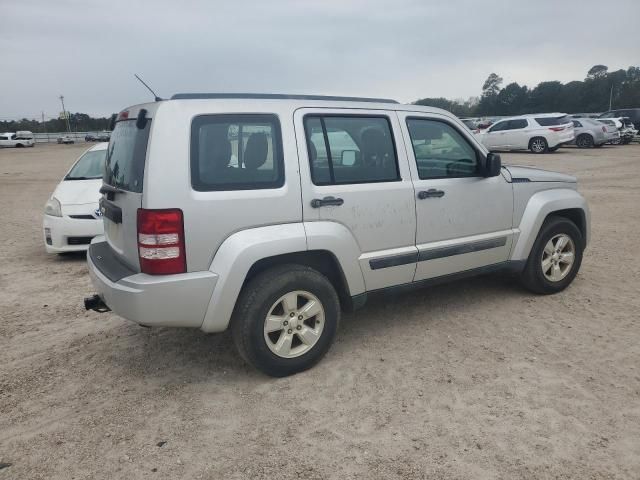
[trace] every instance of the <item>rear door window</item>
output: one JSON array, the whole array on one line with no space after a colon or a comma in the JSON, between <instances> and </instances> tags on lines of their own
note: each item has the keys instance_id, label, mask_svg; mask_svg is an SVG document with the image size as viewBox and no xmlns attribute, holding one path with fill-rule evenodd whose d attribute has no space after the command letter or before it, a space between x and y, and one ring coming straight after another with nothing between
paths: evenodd
<instances>
[{"instance_id":1,"label":"rear door window","mask_svg":"<svg viewBox=\"0 0 640 480\"><path fill-rule=\"evenodd\" d=\"M327 115L323 116L305 116L305 131L310 162L312 181L316 185L366 183L396 181L400 179L395 146L388 117L342 116Z\"/></svg>"},{"instance_id":2,"label":"rear door window","mask_svg":"<svg viewBox=\"0 0 640 480\"><path fill-rule=\"evenodd\" d=\"M135 119L117 122L110 139L106 154L103 181L107 184L125 190L137 193L142 193L145 162L150 129L152 120L148 119L144 129L137 129Z\"/></svg>"},{"instance_id":3,"label":"rear door window","mask_svg":"<svg viewBox=\"0 0 640 480\"><path fill-rule=\"evenodd\" d=\"M280 125L276 116L271 114L238 114L236 115L207 115L196 117L193 122L191 133L191 181L193 189L200 191L236 190L279 188L284 184L284 165Z\"/></svg>"}]
</instances>

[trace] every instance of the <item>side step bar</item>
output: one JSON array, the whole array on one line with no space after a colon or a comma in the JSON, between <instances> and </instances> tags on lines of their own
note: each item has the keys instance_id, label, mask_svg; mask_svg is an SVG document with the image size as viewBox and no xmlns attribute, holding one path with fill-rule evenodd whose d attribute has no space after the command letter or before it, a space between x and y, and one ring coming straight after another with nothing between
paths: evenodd
<instances>
[{"instance_id":1,"label":"side step bar","mask_svg":"<svg viewBox=\"0 0 640 480\"><path fill-rule=\"evenodd\" d=\"M95 294L92 296L84 298L84 305L86 310L92 310L101 313L108 312L112 310L107 306L99 295Z\"/></svg>"}]
</instances>

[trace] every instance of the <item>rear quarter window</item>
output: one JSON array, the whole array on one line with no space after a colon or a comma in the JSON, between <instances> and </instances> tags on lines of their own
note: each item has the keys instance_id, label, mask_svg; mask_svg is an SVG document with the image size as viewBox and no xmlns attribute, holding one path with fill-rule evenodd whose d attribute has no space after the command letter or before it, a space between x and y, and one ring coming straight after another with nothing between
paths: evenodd
<instances>
[{"instance_id":1,"label":"rear quarter window","mask_svg":"<svg viewBox=\"0 0 640 480\"><path fill-rule=\"evenodd\" d=\"M193 190L200 191L241 190L279 188L284 184L284 164L280 124L276 115L269 114L198 115L192 122L191 135L191 182Z\"/></svg>"},{"instance_id":2,"label":"rear quarter window","mask_svg":"<svg viewBox=\"0 0 640 480\"><path fill-rule=\"evenodd\" d=\"M545 117L535 118L536 122L541 126L554 126L563 125L571 122L571 119L567 116L562 116L558 117Z\"/></svg>"}]
</instances>

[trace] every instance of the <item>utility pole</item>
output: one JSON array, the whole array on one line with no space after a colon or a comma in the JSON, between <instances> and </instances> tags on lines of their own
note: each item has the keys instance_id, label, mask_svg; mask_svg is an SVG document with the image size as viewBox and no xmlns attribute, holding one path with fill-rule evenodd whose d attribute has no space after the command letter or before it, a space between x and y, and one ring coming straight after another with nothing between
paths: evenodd
<instances>
[{"instance_id":1,"label":"utility pole","mask_svg":"<svg viewBox=\"0 0 640 480\"><path fill-rule=\"evenodd\" d=\"M612 108L612 98L613 86L613 82L611 87L610 94L609 110L613 109Z\"/></svg>"},{"instance_id":2,"label":"utility pole","mask_svg":"<svg viewBox=\"0 0 640 480\"><path fill-rule=\"evenodd\" d=\"M68 133L71 133L70 125L69 120L68 114L65 108L64 103L64 96L62 95L61 94L59 98L60 98L63 110L63 114L65 118L66 122L67 129Z\"/></svg>"},{"instance_id":3,"label":"utility pole","mask_svg":"<svg viewBox=\"0 0 640 480\"><path fill-rule=\"evenodd\" d=\"M47 138L46 139L47 144L49 140L49 139L44 116L44 111L42 111L41 114L43 129L43 133L45 133Z\"/></svg>"}]
</instances>

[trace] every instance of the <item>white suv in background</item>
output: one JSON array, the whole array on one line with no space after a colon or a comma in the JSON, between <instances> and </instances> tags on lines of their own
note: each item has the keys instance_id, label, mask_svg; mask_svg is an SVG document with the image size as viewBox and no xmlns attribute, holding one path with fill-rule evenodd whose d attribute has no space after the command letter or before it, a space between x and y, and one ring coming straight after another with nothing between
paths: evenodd
<instances>
[{"instance_id":1,"label":"white suv in background","mask_svg":"<svg viewBox=\"0 0 640 480\"><path fill-rule=\"evenodd\" d=\"M478 138L483 145L491 151L496 150L529 150L534 153L544 153L556 151L561 145L571 143L574 139L574 127L572 121L567 115L560 113L553 113L549 114L542 114L526 115L503 119L498 121L489 128L478 133Z\"/></svg>"}]
</instances>

